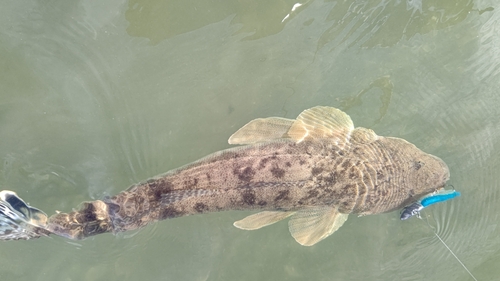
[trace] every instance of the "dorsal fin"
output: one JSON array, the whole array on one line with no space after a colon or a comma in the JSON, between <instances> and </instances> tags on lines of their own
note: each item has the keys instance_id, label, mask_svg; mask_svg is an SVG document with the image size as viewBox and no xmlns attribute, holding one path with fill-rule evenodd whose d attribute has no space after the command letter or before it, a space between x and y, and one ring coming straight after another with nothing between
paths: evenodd
<instances>
[{"instance_id":1,"label":"dorsal fin","mask_svg":"<svg viewBox=\"0 0 500 281\"><path fill-rule=\"evenodd\" d=\"M286 134L291 138L298 142L300 142L306 139L313 139L317 138L328 139L336 143L339 147L343 148L349 140L350 135L354 127L352 120L347 114L340 110L332 107L317 106L306 110L301 113Z\"/></svg>"},{"instance_id":2,"label":"dorsal fin","mask_svg":"<svg viewBox=\"0 0 500 281\"><path fill-rule=\"evenodd\" d=\"M278 117L271 117L267 118L260 118L252 120L241 128L230 137L228 141L229 144L249 144L287 137L285 134L288 132L295 120L282 118Z\"/></svg>"}]
</instances>

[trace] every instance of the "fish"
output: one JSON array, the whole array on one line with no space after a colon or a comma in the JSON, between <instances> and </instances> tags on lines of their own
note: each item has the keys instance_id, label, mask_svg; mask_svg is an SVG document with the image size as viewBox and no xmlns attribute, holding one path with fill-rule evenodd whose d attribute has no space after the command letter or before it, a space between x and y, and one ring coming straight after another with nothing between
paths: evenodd
<instances>
[{"instance_id":1,"label":"fish","mask_svg":"<svg viewBox=\"0 0 500 281\"><path fill-rule=\"evenodd\" d=\"M138 229L154 222L191 215L225 211L253 211L258 212L235 222L234 226L243 230L256 230L288 218L288 228L293 238L301 245L312 246L334 233L344 224L350 214L361 216L390 212L402 208L424 196L442 189L450 177L448 166L440 158L424 152L402 138L378 136L373 130L361 127L355 127L349 115L335 107L317 106L303 111L295 120L278 117L259 118L251 121L235 132L229 139L229 144L239 146L214 153L199 160L136 184L113 196L108 196L99 200L83 202L79 209L66 213L57 213L48 218L42 211L28 205L14 191L2 191L0 197L0 240L32 239L43 236L54 235L77 240L104 233L116 233Z\"/></svg>"}]
</instances>

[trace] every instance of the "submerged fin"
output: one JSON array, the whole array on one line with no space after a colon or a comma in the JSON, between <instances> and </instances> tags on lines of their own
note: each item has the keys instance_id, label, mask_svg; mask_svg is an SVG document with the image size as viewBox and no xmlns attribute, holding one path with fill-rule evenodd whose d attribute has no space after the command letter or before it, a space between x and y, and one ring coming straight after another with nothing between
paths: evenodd
<instances>
[{"instance_id":1,"label":"submerged fin","mask_svg":"<svg viewBox=\"0 0 500 281\"><path fill-rule=\"evenodd\" d=\"M245 230L253 230L261 228L270 225L286 218L294 214L295 212L270 211L264 211L246 217L243 219L235 222L233 225L238 228Z\"/></svg>"},{"instance_id":2,"label":"submerged fin","mask_svg":"<svg viewBox=\"0 0 500 281\"><path fill-rule=\"evenodd\" d=\"M309 138L326 138L336 142L339 147L343 148L349 140L350 134L354 128L351 118L344 112L338 109L330 107L317 106L302 112L297 118L287 133L289 137L299 142Z\"/></svg>"},{"instance_id":3,"label":"submerged fin","mask_svg":"<svg viewBox=\"0 0 500 281\"><path fill-rule=\"evenodd\" d=\"M271 117L269 118L260 118L252 120L241 128L230 137L228 141L229 144L251 144L286 137L285 135L295 121L295 120L276 117Z\"/></svg>"},{"instance_id":4,"label":"submerged fin","mask_svg":"<svg viewBox=\"0 0 500 281\"><path fill-rule=\"evenodd\" d=\"M289 230L294 239L300 244L304 246L311 246L324 239L332 234L341 227L348 217L348 214L339 213L336 208L326 207L315 207L298 211L293 215L289 221Z\"/></svg>"}]
</instances>

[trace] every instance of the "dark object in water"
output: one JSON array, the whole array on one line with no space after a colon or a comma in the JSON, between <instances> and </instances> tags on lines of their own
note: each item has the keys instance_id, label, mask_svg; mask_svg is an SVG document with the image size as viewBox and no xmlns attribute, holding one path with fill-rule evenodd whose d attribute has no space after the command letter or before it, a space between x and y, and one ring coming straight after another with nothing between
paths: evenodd
<instances>
[{"instance_id":1,"label":"dark object in water","mask_svg":"<svg viewBox=\"0 0 500 281\"><path fill-rule=\"evenodd\" d=\"M418 215L423 208L424 208L419 201L414 203L405 207L402 212L401 215L400 219L403 220L405 220L413 216Z\"/></svg>"}]
</instances>

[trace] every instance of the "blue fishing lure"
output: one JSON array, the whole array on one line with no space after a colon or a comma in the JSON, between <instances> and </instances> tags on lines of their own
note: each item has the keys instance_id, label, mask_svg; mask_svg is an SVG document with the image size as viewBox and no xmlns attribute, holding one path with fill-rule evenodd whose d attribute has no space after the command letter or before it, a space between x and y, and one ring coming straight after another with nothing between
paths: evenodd
<instances>
[{"instance_id":1,"label":"blue fishing lure","mask_svg":"<svg viewBox=\"0 0 500 281\"><path fill-rule=\"evenodd\" d=\"M424 197L418 201L410 205L405 207L402 212L400 219L405 220L415 215L418 215L422 209L431 205L437 203L449 200L456 197L460 196L460 193L454 190L441 190L434 193L428 195Z\"/></svg>"}]
</instances>

